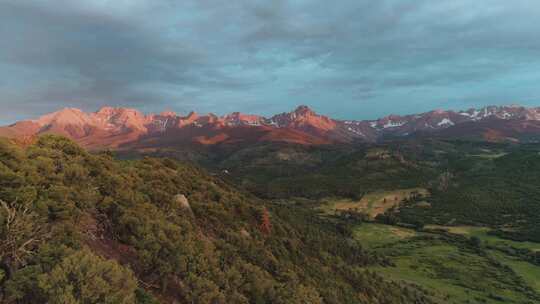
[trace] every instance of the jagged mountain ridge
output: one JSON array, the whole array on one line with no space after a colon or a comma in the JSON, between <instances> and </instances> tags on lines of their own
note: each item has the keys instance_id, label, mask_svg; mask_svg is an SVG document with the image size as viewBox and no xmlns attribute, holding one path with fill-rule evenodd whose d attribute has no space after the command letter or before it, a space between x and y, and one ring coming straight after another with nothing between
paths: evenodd
<instances>
[{"instance_id":1,"label":"jagged mountain ridge","mask_svg":"<svg viewBox=\"0 0 540 304\"><path fill-rule=\"evenodd\" d=\"M87 113L75 108L65 108L59 111L44 115L36 119L22 121L0 128L0 136L19 138L48 133L61 134L77 141L84 146L92 148L117 148L123 146L142 146L147 147L191 143L207 145L225 143L272 141L290 142L304 144L322 144L360 142L373 142L389 137L419 136L476 137L491 141L506 140L518 141L521 134L528 138L540 136L540 107L530 108L512 105L513 106L492 106L464 111L450 111L436 110L420 114L406 115L391 115L375 120L338 120L316 113L307 106L299 106L294 111L267 117L236 112L221 116L212 114L202 115L192 112L184 116L169 111L158 114L144 114L136 109L105 107L96 112Z\"/></svg>"}]
</instances>

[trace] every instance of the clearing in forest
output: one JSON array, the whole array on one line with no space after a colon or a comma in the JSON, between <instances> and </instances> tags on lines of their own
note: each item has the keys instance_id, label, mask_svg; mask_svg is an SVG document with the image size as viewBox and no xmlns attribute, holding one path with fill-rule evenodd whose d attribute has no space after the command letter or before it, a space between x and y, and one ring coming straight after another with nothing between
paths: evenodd
<instances>
[{"instance_id":1,"label":"clearing in forest","mask_svg":"<svg viewBox=\"0 0 540 304\"><path fill-rule=\"evenodd\" d=\"M366 194L358 201L354 201L349 199L333 200L328 200L328 203L325 209L328 211L339 211L350 210L364 213L373 218L396 206L397 206L405 200L418 195L425 197L429 195L429 192L423 188L411 188L409 189L401 189L389 191L379 191Z\"/></svg>"},{"instance_id":2,"label":"clearing in forest","mask_svg":"<svg viewBox=\"0 0 540 304\"><path fill-rule=\"evenodd\" d=\"M395 243L401 240L407 239L418 235L417 234L416 230L395 226L393 226L375 223L363 223L354 229L354 237L359 240L361 240L362 244L370 248L374 248L379 246L383 246L387 244Z\"/></svg>"}]
</instances>

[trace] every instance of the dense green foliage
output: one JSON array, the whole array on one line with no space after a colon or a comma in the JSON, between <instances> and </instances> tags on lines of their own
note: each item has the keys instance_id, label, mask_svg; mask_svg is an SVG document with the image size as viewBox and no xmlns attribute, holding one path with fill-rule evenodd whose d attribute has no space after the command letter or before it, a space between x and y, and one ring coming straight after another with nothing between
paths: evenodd
<instances>
[{"instance_id":1,"label":"dense green foliage","mask_svg":"<svg viewBox=\"0 0 540 304\"><path fill-rule=\"evenodd\" d=\"M214 171L227 170L223 177L261 197L285 199L300 197L315 199L330 197L345 197L357 200L366 194L383 190L393 190L419 187L427 189L431 194L427 199L422 198L410 202L395 214L396 220L415 225L432 224L455 225L486 225L498 229L497 233L502 236L518 240L540 240L540 145L520 145L459 141L440 141L436 140L396 141L376 145L316 147L289 145L260 145L216 152L201 163ZM419 202L426 200L429 204L429 208L418 206Z\"/></svg>"},{"instance_id":2,"label":"dense green foliage","mask_svg":"<svg viewBox=\"0 0 540 304\"><path fill-rule=\"evenodd\" d=\"M316 233L305 249L307 253L316 248L322 248L332 256L339 255L352 261L336 240L354 236L370 249L371 262L366 265L385 277L419 284L434 301L449 303L532 303L539 301L540 246L540 148L538 144L520 145L465 141L431 140L395 140L375 145L341 146L305 146L278 144L215 147L197 153L197 162L226 180L260 197L276 199L281 203L271 207L271 211L306 235L311 235L311 228L325 227L325 231L336 239L326 238L318 243ZM372 220L364 210L377 210L378 206L387 202L386 198L375 204L374 198L402 192L412 188L426 189L427 195L409 197L376 216L375 220L382 224L364 223ZM182 158L190 153L181 153L177 150L163 150L155 154ZM378 233L368 227L389 227ZM366 208L355 207L363 201L368 203ZM313 209L322 212L314 218ZM329 282L334 290L340 285ZM372 242L386 244L373 247Z\"/></svg>"},{"instance_id":3,"label":"dense green foliage","mask_svg":"<svg viewBox=\"0 0 540 304\"><path fill-rule=\"evenodd\" d=\"M469 296L480 302L502 302L527 303L538 300L538 289L531 288L540 258L534 246L511 240L540 242L540 148L534 145L514 145L451 141L395 141L380 145L319 147L265 144L251 147L219 148L196 154L200 164L217 173L209 174L195 166L165 158L136 157L132 160L117 161L109 152L90 154L64 138L46 135L29 147L23 148L0 139L0 301L8 303L228 303L396 303L464 302ZM416 187L427 189L431 195L412 197L375 218L380 223L410 227L382 226L417 232L406 232L407 239L401 234L371 237L359 234L358 225L371 219L352 210L330 215L319 205L329 198L346 198L352 202L358 201L367 194ZM448 227L481 226L485 233L466 237L439 231L432 224ZM437 288L453 288L447 292L437 292ZM499 292L497 286L503 286L507 292ZM271 202L256 197L278 199Z\"/></svg>"},{"instance_id":4,"label":"dense green foliage","mask_svg":"<svg viewBox=\"0 0 540 304\"><path fill-rule=\"evenodd\" d=\"M81 250L67 256L59 263L52 268L50 272L42 274L38 278L38 286L43 292L48 301L55 303L77 303L81 302L90 303L133 303L135 299L135 292L137 283L130 270L122 267L113 261L105 261L86 250Z\"/></svg>"},{"instance_id":5,"label":"dense green foliage","mask_svg":"<svg viewBox=\"0 0 540 304\"><path fill-rule=\"evenodd\" d=\"M245 148L215 160L208 166L227 170L231 179L237 184L261 197L274 198L285 198L296 197L319 198L331 196L336 196L357 198L368 192L380 190L402 188L412 188L426 183L437 173L431 166L411 161L409 151L404 150L404 146L397 144L393 146L382 145L376 146L321 146L317 147L273 144Z\"/></svg>"},{"instance_id":6,"label":"dense green foliage","mask_svg":"<svg viewBox=\"0 0 540 304\"><path fill-rule=\"evenodd\" d=\"M146 158L134 161L116 161L109 153L89 154L67 139L55 136L44 136L28 148L21 148L5 140L0 142L0 302L5 303L166 303L177 301L181 303L427 303L432 301L417 288L387 281L366 267L388 264L384 257L364 250L347 229L341 229L314 215L313 211L302 206L272 204L241 193L233 187L195 167L167 159Z\"/></svg>"},{"instance_id":7,"label":"dense green foliage","mask_svg":"<svg viewBox=\"0 0 540 304\"><path fill-rule=\"evenodd\" d=\"M419 208L415 200L400 209L399 217L406 222L415 222L432 223L446 225L486 225L497 229L496 233L504 237L519 240L528 240L540 242L540 149L534 146L522 146L520 147L507 147L501 151L483 149L483 154L473 154L462 151L445 156L446 163L441 160L441 174L438 179L432 182L430 187L431 195L427 200L430 204L431 208Z\"/></svg>"}]
</instances>

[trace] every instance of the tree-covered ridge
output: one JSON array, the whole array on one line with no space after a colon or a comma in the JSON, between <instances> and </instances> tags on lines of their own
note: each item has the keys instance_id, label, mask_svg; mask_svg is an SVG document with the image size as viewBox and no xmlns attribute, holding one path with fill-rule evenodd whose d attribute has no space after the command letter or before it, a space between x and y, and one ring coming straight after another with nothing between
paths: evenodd
<instances>
[{"instance_id":1,"label":"tree-covered ridge","mask_svg":"<svg viewBox=\"0 0 540 304\"><path fill-rule=\"evenodd\" d=\"M334 201L341 198L357 202L373 193L418 188L426 189L429 195L405 202L399 201L400 208L394 208L396 220L412 225L423 224L487 226L497 230L497 235L518 240L540 241L540 186L540 144L523 145L449 140L395 140L375 145L305 147L296 145L264 145L232 148L212 154L200 163L241 187L259 196L274 199L288 199L299 197L323 201ZM155 155L183 156L170 151L164 151Z\"/></svg>"},{"instance_id":2,"label":"tree-covered ridge","mask_svg":"<svg viewBox=\"0 0 540 304\"><path fill-rule=\"evenodd\" d=\"M222 146L210 150L194 151L185 148L157 150L151 155L193 160L213 171L220 171L222 176L257 196L273 199L288 199L292 197L302 197L316 199L332 196L357 198L368 192L380 190L390 190L400 188L412 188L424 185L437 176L437 169L430 163L425 163L415 158L417 151L406 142L370 145L343 145L309 146L272 143L274 144ZM137 153L121 151L121 155L127 158L140 157Z\"/></svg>"},{"instance_id":3,"label":"tree-covered ridge","mask_svg":"<svg viewBox=\"0 0 540 304\"><path fill-rule=\"evenodd\" d=\"M6 140L0 140L0 296L1 303L174 303L327 303L430 303L418 288L385 281L376 274L365 270L366 265L385 265L385 259L364 250L347 232L313 216L310 211L290 206L276 206L241 193L222 181L195 167L170 160L149 158L133 161L117 161L108 153L90 154L65 138L46 135L28 147L22 148Z\"/></svg>"},{"instance_id":4,"label":"tree-covered ridge","mask_svg":"<svg viewBox=\"0 0 540 304\"><path fill-rule=\"evenodd\" d=\"M540 147L536 145L506 147L496 153L468 154L462 150L445 156L444 161L438 160L441 164L440 177L431 183L431 196L425 200L429 203L430 208L419 207L417 201L411 201L400 210L399 215L401 220L409 222L421 222L426 224L487 226L496 229L495 233L503 237L516 240L540 242Z\"/></svg>"}]
</instances>

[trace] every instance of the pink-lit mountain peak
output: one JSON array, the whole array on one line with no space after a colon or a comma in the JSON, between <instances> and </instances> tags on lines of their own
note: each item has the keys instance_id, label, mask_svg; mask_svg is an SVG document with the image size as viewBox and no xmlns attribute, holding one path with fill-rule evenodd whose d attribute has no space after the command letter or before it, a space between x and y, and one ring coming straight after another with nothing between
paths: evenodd
<instances>
[{"instance_id":1,"label":"pink-lit mountain peak","mask_svg":"<svg viewBox=\"0 0 540 304\"><path fill-rule=\"evenodd\" d=\"M517 106L491 106L480 109L471 109L459 112L438 110L418 114L404 115L390 115L377 120L338 120L316 113L307 106L299 106L293 111L275 115L269 118L261 116L236 112L219 117L212 114L202 115L192 112L183 117L171 111L146 115L135 109L116 107L104 107L95 112L87 113L75 108L67 108L42 116L38 119L19 122L10 126L0 127L0 136L16 137L21 136L31 136L47 133L60 134L72 138L89 147L115 147L144 139L153 138L153 142L160 142L160 138L166 138L168 143L193 141L205 144L246 141L288 141L297 143L316 144L338 142L375 141L388 136L408 136L419 133L433 133L448 130L445 134L469 136L473 129L477 132L494 134L491 130L498 130L495 134L506 134L505 128L510 128L515 133L525 132L529 135L540 134L540 108L528 108Z\"/></svg>"},{"instance_id":2,"label":"pink-lit mountain peak","mask_svg":"<svg viewBox=\"0 0 540 304\"><path fill-rule=\"evenodd\" d=\"M67 125L79 125L83 124L88 123L88 115L81 110L76 108L63 108L61 110L41 116L41 117L33 121L37 123L42 126L54 123L58 124Z\"/></svg>"}]
</instances>

